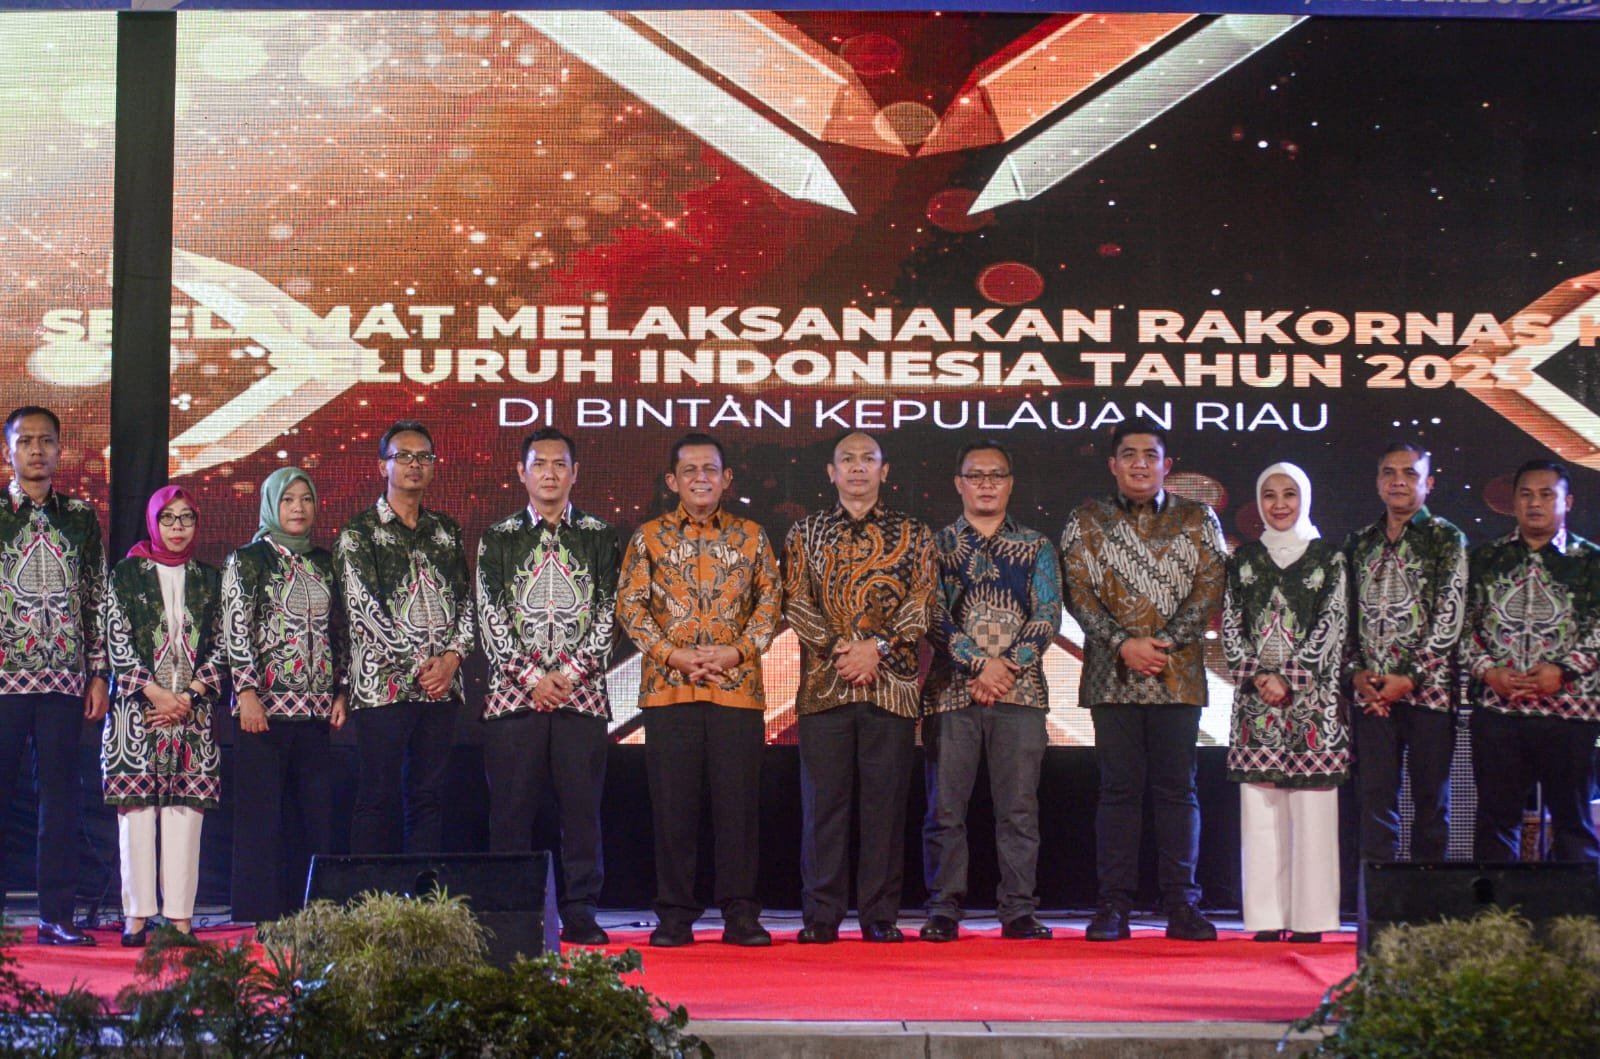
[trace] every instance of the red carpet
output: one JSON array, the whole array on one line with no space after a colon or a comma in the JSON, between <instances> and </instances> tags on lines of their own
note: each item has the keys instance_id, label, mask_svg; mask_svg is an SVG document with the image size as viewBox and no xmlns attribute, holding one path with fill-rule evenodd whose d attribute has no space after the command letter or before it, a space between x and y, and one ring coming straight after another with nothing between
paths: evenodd
<instances>
[{"instance_id":1,"label":"red carpet","mask_svg":"<svg viewBox=\"0 0 1600 1059\"><path fill-rule=\"evenodd\" d=\"M1287 1021L1310 1012L1328 986L1355 970L1354 934L1339 934L1313 945L1261 944L1235 932L1209 944L1168 942L1157 932L1136 932L1132 941L1110 944L1083 943L1080 931L1058 929L1054 942L1025 942L1000 940L998 930L968 933L957 943L938 945L911 940L901 945L867 945L852 931L832 946L797 946L791 932L779 933L771 950L743 950L719 944L717 931L701 931L697 945L671 950L649 949L647 931L615 931L609 952L638 947L645 963L638 982L668 1002L684 1005L695 1019L863 1021ZM13 948L23 974L55 990L77 981L108 997L132 981L137 952L118 947L116 932L96 932L102 944L96 949L60 949L33 945L29 929L28 941ZM210 940L234 940L248 931L201 931Z\"/></svg>"}]
</instances>

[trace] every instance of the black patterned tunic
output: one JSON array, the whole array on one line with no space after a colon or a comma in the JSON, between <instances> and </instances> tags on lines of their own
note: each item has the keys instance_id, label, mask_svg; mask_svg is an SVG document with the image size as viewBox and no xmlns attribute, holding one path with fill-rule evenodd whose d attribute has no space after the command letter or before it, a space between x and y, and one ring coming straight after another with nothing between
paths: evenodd
<instances>
[{"instance_id":1,"label":"black patterned tunic","mask_svg":"<svg viewBox=\"0 0 1600 1059\"><path fill-rule=\"evenodd\" d=\"M185 615L181 640L172 641L155 561L129 557L113 568L104 608L105 639L114 677L112 704L102 735L103 793L107 804L135 806L183 805L203 809L217 806L220 790L218 752L212 734L212 701L221 685L225 658L221 635L219 573L215 568L191 559L186 565L184 579ZM195 679L209 689L181 724L162 727L146 726L145 715L150 703L142 691L151 683L180 692Z\"/></svg>"},{"instance_id":2,"label":"black patterned tunic","mask_svg":"<svg viewBox=\"0 0 1600 1059\"><path fill-rule=\"evenodd\" d=\"M534 709L532 691L548 672L559 671L572 681L575 690L562 708L607 718L611 717L605 675L613 647L617 590L622 554L614 529L604 522L569 505L555 527L526 509L491 526L480 541L477 576L477 599L482 618L484 647L489 658L489 694L484 713L486 719Z\"/></svg>"},{"instance_id":3,"label":"black patterned tunic","mask_svg":"<svg viewBox=\"0 0 1600 1059\"><path fill-rule=\"evenodd\" d=\"M1478 546L1471 552L1467 630L1462 640L1462 660L1474 680L1474 701L1493 711L1509 715L1546 716L1585 721L1600 720L1600 700L1595 683L1600 663L1600 551L1592 542L1564 531L1538 550L1530 549L1515 530L1512 534ZM1555 695L1504 700L1482 678L1489 668L1506 665L1522 672L1542 663L1559 665L1567 677Z\"/></svg>"},{"instance_id":4,"label":"black patterned tunic","mask_svg":"<svg viewBox=\"0 0 1600 1059\"><path fill-rule=\"evenodd\" d=\"M1222 622L1224 653L1236 686L1226 773L1231 781L1291 787L1326 787L1342 782L1348 775L1351 748L1349 731L1341 710L1339 689L1348 622L1346 560L1337 546L1319 539L1310 541L1304 554L1286 568L1280 568L1260 542L1244 544L1230 559ZM1281 706L1270 706L1258 695L1253 678L1259 674L1278 674L1289 686L1291 698Z\"/></svg>"},{"instance_id":5,"label":"black patterned tunic","mask_svg":"<svg viewBox=\"0 0 1600 1059\"><path fill-rule=\"evenodd\" d=\"M351 709L362 709L409 701L429 701L418 680L418 670L427 659L453 650L464 660L474 640L474 616L463 534L455 519L422 507L414 530L402 521L383 497L374 506L354 516L340 534L334 551L349 625ZM464 702L461 673L458 668L447 702Z\"/></svg>"},{"instance_id":6,"label":"black patterned tunic","mask_svg":"<svg viewBox=\"0 0 1600 1059\"><path fill-rule=\"evenodd\" d=\"M88 503L52 492L42 504L35 504L13 479L0 509L0 695L42 693L82 695L86 676L108 675L101 611L106 586L106 565L99 524L94 510Z\"/></svg>"},{"instance_id":7,"label":"black patterned tunic","mask_svg":"<svg viewBox=\"0 0 1600 1059\"><path fill-rule=\"evenodd\" d=\"M345 689L348 660L348 641L342 601L332 554L318 547L302 556L265 537L229 555L222 578L224 638L235 693L254 689L269 719L328 719L336 695Z\"/></svg>"},{"instance_id":8,"label":"black patterned tunic","mask_svg":"<svg viewBox=\"0 0 1600 1059\"><path fill-rule=\"evenodd\" d=\"M1344 546L1350 576L1353 613L1347 649L1347 670L1404 675L1413 680L1415 688L1402 702L1439 712L1452 709L1455 652L1464 622L1467 575L1466 539L1459 529L1446 520L1432 516L1424 509L1414 515L1394 542L1388 541L1384 519L1350 535Z\"/></svg>"}]
</instances>

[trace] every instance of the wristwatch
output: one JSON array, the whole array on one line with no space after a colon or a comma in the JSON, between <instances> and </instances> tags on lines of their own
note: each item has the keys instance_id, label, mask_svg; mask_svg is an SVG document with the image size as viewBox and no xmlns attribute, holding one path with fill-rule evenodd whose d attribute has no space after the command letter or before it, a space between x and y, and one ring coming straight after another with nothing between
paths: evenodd
<instances>
[{"instance_id":1,"label":"wristwatch","mask_svg":"<svg viewBox=\"0 0 1600 1059\"><path fill-rule=\"evenodd\" d=\"M880 660L885 659L892 653L892 645L889 640L881 636L875 636L877 651Z\"/></svg>"}]
</instances>

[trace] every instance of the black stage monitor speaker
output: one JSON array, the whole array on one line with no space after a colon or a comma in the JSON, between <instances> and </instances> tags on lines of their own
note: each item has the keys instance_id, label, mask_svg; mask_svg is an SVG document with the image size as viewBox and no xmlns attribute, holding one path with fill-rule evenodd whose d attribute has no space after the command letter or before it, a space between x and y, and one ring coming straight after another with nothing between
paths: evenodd
<instances>
[{"instance_id":1,"label":"black stage monitor speaker","mask_svg":"<svg viewBox=\"0 0 1600 1059\"><path fill-rule=\"evenodd\" d=\"M1535 923L1559 916L1572 915L1600 917L1600 872L1593 863L1522 862L1518 863L1430 862L1408 863L1364 863L1359 898L1359 951L1364 954L1371 940L1388 927L1399 924L1432 922L1445 918L1466 919L1488 908L1515 909L1519 915Z\"/></svg>"},{"instance_id":2,"label":"black stage monitor speaker","mask_svg":"<svg viewBox=\"0 0 1600 1059\"><path fill-rule=\"evenodd\" d=\"M559 929L550 853L541 851L529 853L485 854L317 855L311 860L305 900L327 899L343 904L363 893L375 891L419 897L441 889L454 896L465 897L474 914L490 933L488 943L491 962L505 968L518 953L533 957L548 951L559 951Z\"/></svg>"}]
</instances>

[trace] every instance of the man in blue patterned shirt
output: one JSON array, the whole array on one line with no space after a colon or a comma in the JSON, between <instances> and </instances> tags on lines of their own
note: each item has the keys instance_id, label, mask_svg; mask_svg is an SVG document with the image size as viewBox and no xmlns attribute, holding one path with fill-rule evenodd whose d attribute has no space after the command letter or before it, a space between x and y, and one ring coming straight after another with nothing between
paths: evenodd
<instances>
[{"instance_id":1,"label":"man in blue patterned shirt","mask_svg":"<svg viewBox=\"0 0 1600 1059\"><path fill-rule=\"evenodd\" d=\"M923 940L941 942L957 939L961 900L966 894L968 859L966 815L980 760L987 755L1000 875L996 907L1005 938L1048 939L1053 932L1037 918L1036 873L1039 844L1037 789L1047 734L1044 715L1049 705L1042 660L1060 625L1062 593L1059 564L1050 539L1013 521L1007 511L1013 485L1011 454L998 442L984 439L965 445L958 456L955 484L964 514L935 537L940 576L936 616L929 633L937 651L922 697L928 807L924 824L924 858L930 917L919 933Z\"/></svg>"}]
</instances>

